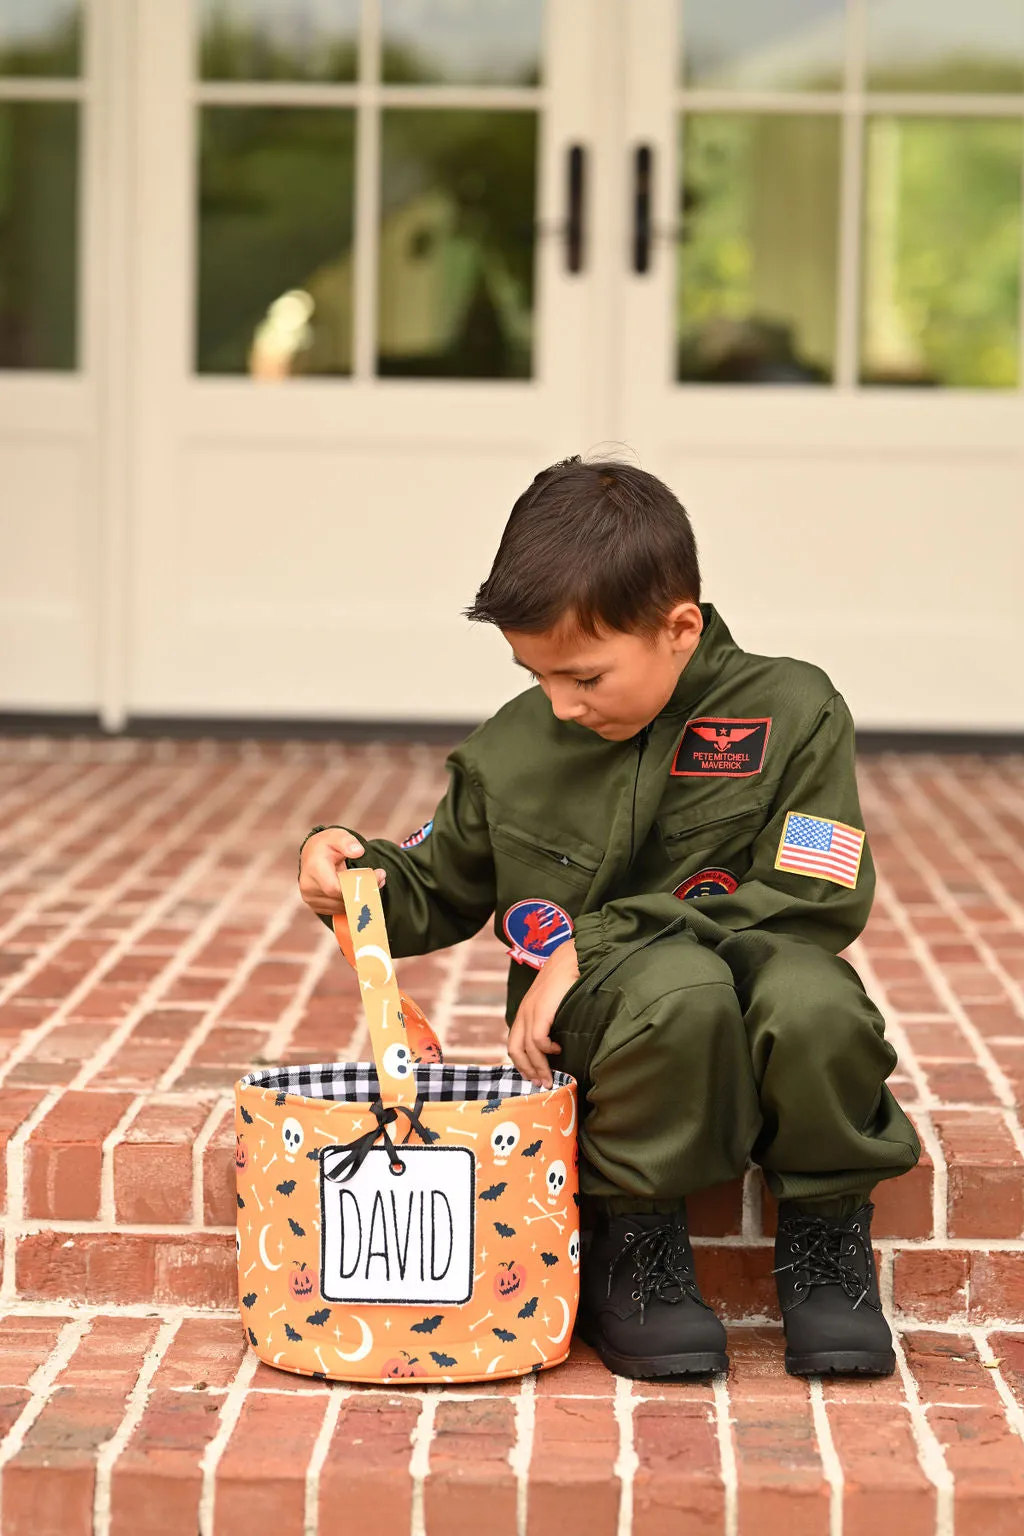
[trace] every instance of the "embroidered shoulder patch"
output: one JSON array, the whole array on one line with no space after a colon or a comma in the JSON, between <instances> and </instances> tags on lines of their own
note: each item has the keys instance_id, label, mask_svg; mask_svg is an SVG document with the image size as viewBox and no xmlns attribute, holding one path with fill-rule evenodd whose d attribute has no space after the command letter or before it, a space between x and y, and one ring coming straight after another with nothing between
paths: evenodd
<instances>
[{"instance_id":1,"label":"embroidered shoulder patch","mask_svg":"<svg viewBox=\"0 0 1024 1536\"><path fill-rule=\"evenodd\" d=\"M851 889L856 888L865 840L864 831L830 819L789 811L786 816L775 863L775 868L826 880Z\"/></svg>"},{"instance_id":2,"label":"embroidered shoulder patch","mask_svg":"<svg viewBox=\"0 0 1024 1536\"><path fill-rule=\"evenodd\" d=\"M399 846L403 849L411 849L416 847L423 843L430 834L433 826L433 818L427 822L419 829L404 840Z\"/></svg>"},{"instance_id":3,"label":"embroidered shoulder patch","mask_svg":"<svg viewBox=\"0 0 1024 1536\"><path fill-rule=\"evenodd\" d=\"M567 913L558 905L538 899L528 899L516 903L506 912L503 923L505 934L512 946L507 952L514 961L540 969L556 948L573 934L573 924Z\"/></svg>"},{"instance_id":4,"label":"embroidered shoulder patch","mask_svg":"<svg viewBox=\"0 0 1024 1536\"><path fill-rule=\"evenodd\" d=\"M772 717L739 719L719 717L702 717L687 722L672 765L671 774L675 776L716 776L739 777L753 776L762 770Z\"/></svg>"},{"instance_id":5,"label":"embroidered shoulder patch","mask_svg":"<svg viewBox=\"0 0 1024 1536\"><path fill-rule=\"evenodd\" d=\"M709 867L689 877L676 887L673 894L681 900L691 900L713 895L730 894L736 890L738 883L735 877L727 870Z\"/></svg>"}]
</instances>

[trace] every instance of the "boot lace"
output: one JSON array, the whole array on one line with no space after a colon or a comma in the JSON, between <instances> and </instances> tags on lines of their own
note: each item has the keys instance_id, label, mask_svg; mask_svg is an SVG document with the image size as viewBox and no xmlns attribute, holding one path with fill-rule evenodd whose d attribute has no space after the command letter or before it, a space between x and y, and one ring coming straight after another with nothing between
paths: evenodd
<instances>
[{"instance_id":1,"label":"boot lace","mask_svg":"<svg viewBox=\"0 0 1024 1536\"><path fill-rule=\"evenodd\" d=\"M702 1303L692 1266L692 1261L683 1232L674 1222L667 1221L657 1226L636 1232L626 1232L623 1252L609 1273L608 1290L610 1296L613 1276L619 1263L628 1258L635 1266L633 1278L636 1287L631 1298L639 1303L641 1323L652 1298L675 1305L687 1296Z\"/></svg>"},{"instance_id":2,"label":"boot lace","mask_svg":"<svg viewBox=\"0 0 1024 1536\"><path fill-rule=\"evenodd\" d=\"M795 1256L792 1262L775 1268L772 1273L779 1274L789 1271L800 1271L800 1278L795 1285L797 1292L817 1286L838 1285L853 1302L854 1311L868 1295L869 1286L859 1272L854 1262L859 1254L866 1255L866 1246L858 1222L846 1227L838 1227L822 1217L805 1215L795 1218L788 1226L791 1251ZM865 1267L870 1274L870 1263Z\"/></svg>"}]
</instances>

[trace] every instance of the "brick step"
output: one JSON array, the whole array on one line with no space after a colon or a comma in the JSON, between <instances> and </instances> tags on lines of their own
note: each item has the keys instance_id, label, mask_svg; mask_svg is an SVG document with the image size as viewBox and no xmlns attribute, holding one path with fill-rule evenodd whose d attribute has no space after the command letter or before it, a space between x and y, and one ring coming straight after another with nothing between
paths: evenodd
<instances>
[{"instance_id":1,"label":"brick step","mask_svg":"<svg viewBox=\"0 0 1024 1536\"><path fill-rule=\"evenodd\" d=\"M838 1380L812 1385L784 1374L779 1329L731 1328L729 1378L681 1383L616 1381L582 1344L559 1369L520 1381L404 1392L334 1386L273 1371L247 1352L234 1317L169 1314L72 1316L23 1310L0 1320L0 1401L5 1439L0 1454L4 1536L176 1536L199 1529L207 1536L345 1536L452 1536L484 1529L498 1536L555 1536L585 1530L595 1536L724 1536L737 1531L864 1532L896 1519L908 1536L942 1536L952 1530L1007 1536L1019 1531L1024 1485L1024 1332L908 1330L900 1339L898 1375L881 1381Z\"/></svg>"}]
</instances>

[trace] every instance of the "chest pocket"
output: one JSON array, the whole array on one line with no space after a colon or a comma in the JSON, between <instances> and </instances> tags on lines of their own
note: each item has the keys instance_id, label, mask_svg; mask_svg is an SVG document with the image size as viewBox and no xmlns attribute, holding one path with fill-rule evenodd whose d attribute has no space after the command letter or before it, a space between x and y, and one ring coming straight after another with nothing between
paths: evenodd
<instances>
[{"instance_id":1,"label":"chest pocket","mask_svg":"<svg viewBox=\"0 0 1024 1536\"><path fill-rule=\"evenodd\" d=\"M709 819L693 808L664 817L657 824L665 855L673 868L685 866L695 869L707 865L723 865L739 878L750 867L752 844L770 818L770 806L768 802Z\"/></svg>"},{"instance_id":2,"label":"chest pocket","mask_svg":"<svg viewBox=\"0 0 1024 1536\"><path fill-rule=\"evenodd\" d=\"M575 839L568 841L549 834L546 839L506 825L491 831L492 846L501 857L495 861L499 869L499 887L504 884L501 866L505 865L511 884L515 885L530 875L539 876L545 888L536 892L541 896L552 883L581 892L588 888L603 858L602 850Z\"/></svg>"}]
</instances>

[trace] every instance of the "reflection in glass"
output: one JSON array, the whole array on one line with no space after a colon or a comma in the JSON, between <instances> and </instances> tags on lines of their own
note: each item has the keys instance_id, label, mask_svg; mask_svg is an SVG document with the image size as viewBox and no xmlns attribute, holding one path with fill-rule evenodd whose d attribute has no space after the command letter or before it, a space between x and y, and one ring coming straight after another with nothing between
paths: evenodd
<instances>
[{"instance_id":1,"label":"reflection in glass","mask_svg":"<svg viewBox=\"0 0 1024 1536\"><path fill-rule=\"evenodd\" d=\"M201 72L204 79L353 81L357 76L360 0L199 0Z\"/></svg>"},{"instance_id":2,"label":"reflection in glass","mask_svg":"<svg viewBox=\"0 0 1024 1536\"><path fill-rule=\"evenodd\" d=\"M74 103L52 102L0 102L0 368L73 370L77 361L78 107Z\"/></svg>"},{"instance_id":3,"label":"reflection in glass","mask_svg":"<svg viewBox=\"0 0 1024 1536\"><path fill-rule=\"evenodd\" d=\"M973 92L1018 92L1024 89L1024 0L867 0L868 86L878 90Z\"/></svg>"},{"instance_id":4,"label":"reflection in glass","mask_svg":"<svg viewBox=\"0 0 1024 1536\"><path fill-rule=\"evenodd\" d=\"M64 77L78 75L80 68L80 38L81 24L79 0L0 0L0 76L53 76Z\"/></svg>"},{"instance_id":5,"label":"reflection in glass","mask_svg":"<svg viewBox=\"0 0 1024 1536\"><path fill-rule=\"evenodd\" d=\"M464 378L529 377L531 373L537 122L533 112L394 110L383 113L378 342L378 372L387 375Z\"/></svg>"},{"instance_id":6,"label":"reflection in glass","mask_svg":"<svg viewBox=\"0 0 1024 1536\"><path fill-rule=\"evenodd\" d=\"M845 0L678 0L684 83L690 87L789 90L820 90L836 88L842 82L845 32Z\"/></svg>"},{"instance_id":7,"label":"reflection in glass","mask_svg":"<svg viewBox=\"0 0 1024 1536\"><path fill-rule=\"evenodd\" d=\"M197 366L200 373L249 373L267 379L303 374L346 374L352 370L352 240L355 124L352 110L208 107L201 111Z\"/></svg>"},{"instance_id":8,"label":"reflection in glass","mask_svg":"<svg viewBox=\"0 0 1024 1536\"><path fill-rule=\"evenodd\" d=\"M866 152L862 377L867 383L1009 387L1017 383L1020 312L1021 181L1024 126L1019 120L947 120L883 117L869 122Z\"/></svg>"},{"instance_id":9,"label":"reflection in glass","mask_svg":"<svg viewBox=\"0 0 1024 1536\"><path fill-rule=\"evenodd\" d=\"M383 61L382 78L389 83L417 83L533 85L540 79L541 36L543 0L382 0Z\"/></svg>"},{"instance_id":10,"label":"reflection in glass","mask_svg":"<svg viewBox=\"0 0 1024 1536\"><path fill-rule=\"evenodd\" d=\"M829 116L695 115L681 121L682 227L678 261L677 375L681 380L723 383L801 383L829 381L833 373L836 319L840 131L838 120Z\"/></svg>"}]
</instances>

